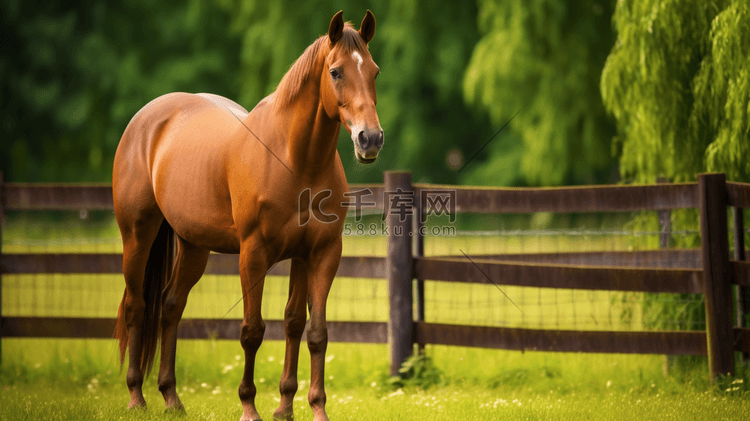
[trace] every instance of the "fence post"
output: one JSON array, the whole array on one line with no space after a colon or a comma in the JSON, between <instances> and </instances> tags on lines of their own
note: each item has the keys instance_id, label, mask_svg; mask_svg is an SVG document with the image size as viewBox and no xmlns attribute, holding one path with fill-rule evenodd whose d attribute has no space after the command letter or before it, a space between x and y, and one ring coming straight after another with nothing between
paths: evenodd
<instances>
[{"instance_id":1,"label":"fence post","mask_svg":"<svg viewBox=\"0 0 750 421\"><path fill-rule=\"evenodd\" d=\"M414 220L414 257L424 257L424 238L422 234L423 222L423 211L421 198L415 198L415 211L413 216ZM416 279L416 309L417 313L416 318L417 322L424 322L425 318L425 307L424 284L424 280L420 279ZM418 350L420 354L424 351L425 344L421 342L417 342Z\"/></svg>"},{"instance_id":2,"label":"fence post","mask_svg":"<svg viewBox=\"0 0 750 421\"><path fill-rule=\"evenodd\" d=\"M660 248L664 249L669 248L669 243L671 231L671 210L658 210L658 216L660 228ZM664 177L657 177L657 183L660 184L668 183L668 180Z\"/></svg>"},{"instance_id":3,"label":"fence post","mask_svg":"<svg viewBox=\"0 0 750 421\"><path fill-rule=\"evenodd\" d=\"M703 271L709 370L712 383L718 375L734 374L733 328L732 315L732 301L730 277L727 223L727 193L724 174L699 174L698 179Z\"/></svg>"},{"instance_id":4,"label":"fence post","mask_svg":"<svg viewBox=\"0 0 750 421\"><path fill-rule=\"evenodd\" d=\"M734 248L734 259L738 261L745 260L744 221L743 218L743 208L737 207L733 207ZM737 327L748 327L744 319L750 311L750 288L741 285L737 285L736 302ZM750 359L750 355L744 351L740 356L742 364L747 364Z\"/></svg>"},{"instance_id":5,"label":"fence post","mask_svg":"<svg viewBox=\"0 0 750 421\"><path fill-rule=\"evenodd\" d=\"M660 237L660 248L665 249L669 248L671 229L671 210L658 210L658 217ZM662 370L664 377L668 376L676 362L676 360L680 356L672 355L662 355ZM668 183L668 179L665 177L657 177L656 182L658 184L663 184Z\"/></svg>"},{"instance_id":6,"label":"fence post","mask_svg":"<svg viewBox=\"0 0 750 421\"><path fill-rule=\"evenodd\" d=\"M398 376L400 367L413 350L412 279L412 214L414 201L414 193L409 172L394 172L384 172L385 191L384 204L384 211L386 216L388 237L386 267L389 289L389 305L388 339L390 344L391 358L390 367L391 375Z\"/></svg>"}]
</instances>

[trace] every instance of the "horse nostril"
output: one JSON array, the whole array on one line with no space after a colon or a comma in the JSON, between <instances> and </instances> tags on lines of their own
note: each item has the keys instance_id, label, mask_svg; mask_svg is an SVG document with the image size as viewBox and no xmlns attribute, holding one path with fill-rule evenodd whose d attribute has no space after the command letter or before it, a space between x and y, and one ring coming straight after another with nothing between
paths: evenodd
<instances>
[{"instance_id":1,"label":"horse nostril","mask_svg":"<svg viewBox=\"0 0 750 421\"><path fill-rule=\"evenodd\" d=\"M358 139L360 147L364 150L366 150L368 145L369 144L368 139L364 132L365 131L360 131L359 136L358 134Z\"/></svg>"},{"instance_id":2,"label":"horse nostril","mask_svg":"<svg viewBox=\"0 0 750 421\"><path fill-rule=\"evenodd\" d=\"M376 136L374 144L379 149L383 146L384 140L384 134L382 130L376 135Z\"/></svg>"}]
</instances>

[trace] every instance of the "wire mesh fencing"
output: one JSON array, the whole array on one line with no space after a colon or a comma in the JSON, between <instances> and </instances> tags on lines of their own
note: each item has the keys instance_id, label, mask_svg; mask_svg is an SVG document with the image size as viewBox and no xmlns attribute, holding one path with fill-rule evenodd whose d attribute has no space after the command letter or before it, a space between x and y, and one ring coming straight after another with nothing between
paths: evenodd
<instances>
[{"instance_id":1,"label":"wire mesh fencing","mask_svg":"<svg viewBox=\"0 0 750 421\"><path fill-rule=\"evenodd\" d=\"M706 326L703 319L689 316L703 307L702 294L659 294L521 287L505 285L502 279L494 279L492 284L476 284L427 281L425 285L425 321L435 323L542 329L590 330L620 330L624 331L702 329ZM425 256L447 256L655 250L660 247L661 229L643 230L642 226L626 224L626 217L602 217L566 224L561 228L552 228L554 221L543 228L533 227L538 218L530 217L525 225L498 216L457 226L449 235L427 235L424 240ZM115 317L124 289L124 278L118 274L5 274L3 278L3 316ZM67 212L8 212L3 236L3 253L121 253L122 247L119 232L110 212L75 213ZM385 279L337 277L330 292L327 309L328 319L334 321L388 321L388 287ZM191 291L184 318L242 319L241 289L239 275L205 275ZM357 231L357 221L350 217L347 222L355 228L344 232L344 256L386 256L386 238L380 230ZM290 283L287 276L268 276L265 281L262 314L268 320L282 320ZM670 232L673 244L687 243L699 233L696 229ZM383 219L377 215L369 215L365 221L379 226Z\"/></svg>"},{"instance_id":2,"label":"wire mesh fencing","mask_svg":"<svg viewBox=\"0 0 750 421\"><path fill-rule=\"evenodd\" d=\"M503 279L490 279L489 283L477 284L425 281L425 322L436 323L536 329L630 331L657 330L700 330L705 328L703 294L676 294L524 287L506 285ZM587 253L596 252L635 252L657 250L664 245L665 231L668 244L681 246L699 244L700 232L696 227L666 231L656 223L656 215L635 212L629 214L557 215L541 214L528 216L525 222L497 216L481 217L474 225L479 229L457 230L452 237L425 237L424 256L484 256L508 261L521 260L518 255ZM586 257L586 264L594 266L613 266L602 253L598 262L596 253ZM654 262L665 267L674 266L674 262ZM545 228L533 227L541 219ZM534 259L524 258L526 262L533 263Z\"/></svg>"}]
</instances>

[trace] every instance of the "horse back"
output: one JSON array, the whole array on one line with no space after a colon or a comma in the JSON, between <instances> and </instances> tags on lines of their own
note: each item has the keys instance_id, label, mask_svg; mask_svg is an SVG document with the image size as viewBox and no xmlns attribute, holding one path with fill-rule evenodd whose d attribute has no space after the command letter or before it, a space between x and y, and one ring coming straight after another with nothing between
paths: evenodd
<instances>
[{"instance_id":1,"label":"horse back","mask_svg":"<svg viewBox=\"0 0 750 421\"><path fill-rule=\"evenodd\" d=\"M244 119L248 116L248 111L243 107L239 104L225 97L219 95L208 93L199 93L195 95L205 98L210 101L218 107L227 109L239 119Z\"/></svg>"}]
</instances>

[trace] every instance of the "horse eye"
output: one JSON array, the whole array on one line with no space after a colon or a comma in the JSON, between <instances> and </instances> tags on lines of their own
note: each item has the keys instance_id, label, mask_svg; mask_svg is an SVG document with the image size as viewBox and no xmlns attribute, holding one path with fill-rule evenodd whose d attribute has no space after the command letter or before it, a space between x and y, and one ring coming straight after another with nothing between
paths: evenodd
<instances>
[{"instance_id":1,"label":"horse eye","mask_svg":"<svg viewBox=\"0 0 750 421\"><path fill-rule=\"evenodd\" d=\"M334 80L340 79L340 74L337 69L331 69L329 72Z\"/></svg>"}]
</instances>

